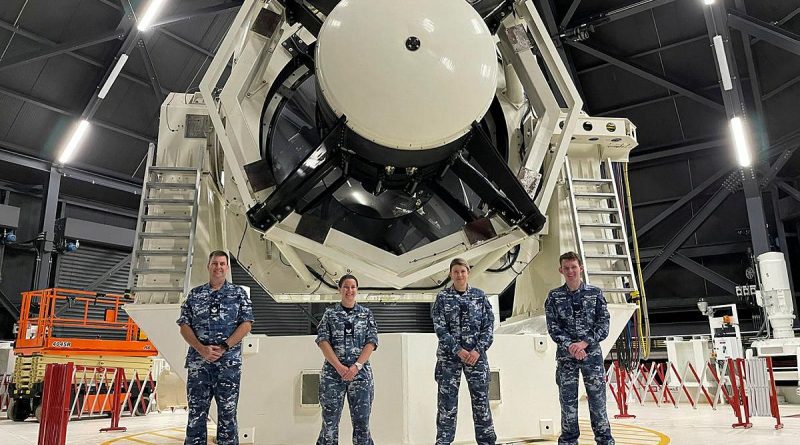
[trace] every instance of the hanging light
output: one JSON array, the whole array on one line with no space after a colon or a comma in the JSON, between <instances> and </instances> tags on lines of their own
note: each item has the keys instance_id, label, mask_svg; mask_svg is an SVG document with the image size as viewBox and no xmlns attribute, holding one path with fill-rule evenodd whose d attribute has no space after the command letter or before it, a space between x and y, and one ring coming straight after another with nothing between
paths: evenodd
<instances>
[{"instance_id":1,"label":"hanging light","mask_svg":"<svg viewBox=\"0 0 800 445\"><path fill-rule=\"evenodd\" d=\"M142 16L141 20L138 20L137 27L139 31L145 31L151 27L156 17L157 17L164 5L164 0L151 0L147 8Z\"/></svg>"},{"instance_id":2,"label":"hanging light","mask_svg":"<svg viewBox=\"0 0 800 445\"><path fill-rule=\"evenodd\" d=\"M752 163L752 159L748 144L743 121L740 117L733 117L730 121L730 127L734 140L734 144L738 163L742 167L750 167Z\"/></svg>"},{"instance_id":3,"label":"hanging light","mask_svg":"<svg viewBox=\"0 0 800 445\"><path fill-rule=\"evenodd\" d=\"M65 164L71 161L78 147L88 131L90 125L87 120L81 120L66 146L59 157L59 163Z\"/></svg>"}]
</instances>

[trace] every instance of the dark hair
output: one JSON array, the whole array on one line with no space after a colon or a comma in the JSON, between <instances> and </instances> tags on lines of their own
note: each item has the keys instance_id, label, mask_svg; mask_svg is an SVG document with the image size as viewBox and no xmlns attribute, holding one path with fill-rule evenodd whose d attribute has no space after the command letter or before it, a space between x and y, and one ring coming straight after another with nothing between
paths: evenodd
<instances>
[{"instance_id":1,"label":"dark hair","mask_svg":"<svg viewBox=\"0 0 800 445\"><path fill-rule=\"evenodd\" d=\"M354 275L350 274L344 274L338 281L338 288L341 288L343 283L347 280L350 279L354 280L356 283L356 288L359 285L358 280Z\"/></svg>"},{"instance_id":2,"label":"dark hair","mask_svg":"<svg viewBox=\"0 0 800 445\"><path fill-rule=\"evenodd\" d=\"M470 268L470 267L468 263L465 259L461 258L456 258L451 261L449 268L449 271L452 271L453 267L456 266L461 266L466 267L469 272Z\"/></svg>"},{"instance_id":3,"label":"dark hair","mask_svg":"<svg viewBox=\"0 0 800 445\"><path fill-rule=\"evenodd\" d=\"M580 266L583 266L581 259L576 253L572 251L568 251L563 254L559 257L559 265L561 266L565 260L573 260L577 261Z\"/></svg>"},{"instance_id":4,"label":"dark hair","mask_svg":"<svg viewBox=\"0 0 800 445\"><path fill-rule=\"evenodd\" d=\"M224 257L226 258L226 262L230 262L228 253L225 251L220 250L216 250L212 252L211 252L209 256L209 264L214 257Z\"/></svg>"}]
</instances>

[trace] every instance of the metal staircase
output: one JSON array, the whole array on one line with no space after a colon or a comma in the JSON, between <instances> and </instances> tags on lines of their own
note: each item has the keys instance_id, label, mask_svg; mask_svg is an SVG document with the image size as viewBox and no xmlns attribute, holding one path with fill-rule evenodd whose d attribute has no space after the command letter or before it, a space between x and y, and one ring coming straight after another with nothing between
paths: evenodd
<instances>
[{"instance_id":1,"label":"metal staircase","mask_svg":"<svg viewBox=\"0 0 800 445\"><path fill-rule=\"evenodd\" d=\"M178 303L188 290L198 213L204 150L198 150L195 166L153 166L154 149L152 145L148 154L133 250L129 283L130 290L135 295L137 303Z\"/></svg>"},{"instance_id":2,"label":"metal staircase","mask_svg":"<svg viewBox=\"0 0 800 445\"><path fill-rule=\"evenodd\" d=\"M569 189L569 200L575 228L578 253L584 265L584 282L601 288L610 302L626 302L625 295L638 289L630 253L620 200L618 194L611 161L606 160L600 164L599 177L574 177L570 160L566 158L565 163L566 177ZM596 169L591 169L597 175Z\"/></svg>"}]
</instances>

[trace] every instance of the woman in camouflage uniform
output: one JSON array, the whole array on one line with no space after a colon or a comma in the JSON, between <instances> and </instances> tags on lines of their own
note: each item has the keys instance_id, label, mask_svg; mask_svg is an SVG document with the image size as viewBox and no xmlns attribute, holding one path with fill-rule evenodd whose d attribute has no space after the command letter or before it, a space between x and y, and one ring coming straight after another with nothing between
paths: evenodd
<instances>
[{"instance_id":1,"label":"woman in camouflage uniform","mask_svg":"<svg viewBox=\"0 0 800 445\"><path fill-rule=\"evenodd\" d=\"M339 425L345 397L347 397L353 426L353 445L374 445L369 430L369 420L374 393L373 376L369 360L370 355L378 347L377 328L372 312L367 308L356 303L358 280L352 275L343 275L338 284L341 302L335 306L327 309L318 326L318 333L316 341L326 359L321 372L319 396L323 419L321 431L316 445L333 445L338 444Z\"/></svg>"}]
</instances>

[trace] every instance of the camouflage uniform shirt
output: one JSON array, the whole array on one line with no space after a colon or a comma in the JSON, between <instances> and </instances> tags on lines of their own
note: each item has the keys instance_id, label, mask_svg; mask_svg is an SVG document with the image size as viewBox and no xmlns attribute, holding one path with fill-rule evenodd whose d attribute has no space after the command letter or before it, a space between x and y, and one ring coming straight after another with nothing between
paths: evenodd
<instances>
[{"instance_id":1,"label":"camouflage uniform shirt","mask_svg":"<svg viewBox=\"0 0 800 445\"><path fill-rule=\"evenodd\" d=\"M208 283L192 289L182 306L180 316L177 321L179 325L188 324L200 342L205 345L219 345L229 337L241 323L254 321L251 301L244 289L225 281L221 288L214 292ZM241 342L225 352L219 360L213 363L219 366L227 367L241 365L242 361ZM190 345L184 367L191 368L201 366L207 361Z\"/></svg>"},{"instance_id":2,"label":"camouflage uniform shirt","mask_svg":"<svg viewBox=\"0 0 800 445\"><path fill-rule=\"evenodd\" d=\"M572 343L584 341L588 344L587 353L594 351L599 351L599 343L609 335L609 316L606 301L600 288L582 282L576 291L570 291L566 284L549 292L545 305L546 320L549 334L557 346L557 358L566 358L570 357L568 349Z\"/></svg>"},{"instance_id":3,"label":"camouflage uniform shirt","mask_svg":"<svg viewBox=\"0 0 800 445\"><path fill-rule=\"evenodd\" d=\"M340 303L327 309L318 325L317 344L327 341L342 364L349 367L356 362L366 344L372 343L377 350L378 342L377 325L371 311L366 307L356 304L352 310L346 311Z\"/></svg>"},{"instance_id":4,"label":"camouflage uniform shirt","mask_svg":"<svg viewBox=\"0 0 800 445\"><path fill-rule=\"evenodd\" d=\"M491 305L483 291L477 288L469 286L462 295L451 286L439 292L432 307L432 318L435 331L439 340L437 355L438 359L459 360L457 354L462 348L468 351L477 350L483 357L493 342L493 334L494 316Z\"/></svg>"}]
</instances>

